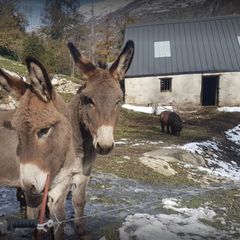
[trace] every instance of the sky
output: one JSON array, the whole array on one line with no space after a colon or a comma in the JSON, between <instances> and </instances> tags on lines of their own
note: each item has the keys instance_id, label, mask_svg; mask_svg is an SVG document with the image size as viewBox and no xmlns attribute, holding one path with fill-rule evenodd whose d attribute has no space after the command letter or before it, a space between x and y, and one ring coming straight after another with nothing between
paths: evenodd
<instances>
[{"instance_id":1,"label":"sky","mask_svg":"<svg viewBox=\"0 0 240 240\"><path fill-rule=\"evenodd\" d=\"M20 10L26 15L29 22L29 26L26 29L30 31L32 29L37 27L41 25L41 13L44 7L45 1L46 0L22 0L18 2L18 3ZM92 0L79 0L81 5L88 4L86 3L91 3ZM94 0L94 2L100 1L98 0Z\"/></svg>"}]
</instances>

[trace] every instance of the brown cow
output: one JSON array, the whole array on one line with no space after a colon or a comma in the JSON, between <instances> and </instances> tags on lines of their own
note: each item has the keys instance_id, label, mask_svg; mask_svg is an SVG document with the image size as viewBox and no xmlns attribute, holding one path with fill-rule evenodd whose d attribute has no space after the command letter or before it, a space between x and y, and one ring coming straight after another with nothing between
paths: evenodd
<instances>
[{"instance_id":1,"label":"brown cow","mask_svg":"<svg viewBox=\"0 0 240 240\"><path fill-rule=\"evenodd\" d=\"M168 111L163 111L160 115L160 120L162 131L163 133L166 125L167 131L170 135L171 134L178 136L179 136L181 131L183 127L182 121L178 114L174 112ZM170 131L171 128L171 133Z\"/></svg>"}]
</instances>

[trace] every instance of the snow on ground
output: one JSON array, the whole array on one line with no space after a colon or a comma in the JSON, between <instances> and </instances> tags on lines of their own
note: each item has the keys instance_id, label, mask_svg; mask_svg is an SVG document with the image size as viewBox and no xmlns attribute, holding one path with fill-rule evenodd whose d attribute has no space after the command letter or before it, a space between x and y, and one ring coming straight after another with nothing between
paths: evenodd
<instances>
[{"instance_id":1,"label":"snow on ground","mask_svg":"<svg viewBox=\"0 0 240 240\"><path fill-rule=\"evenodd\" d=\"M240 107L221 107L217 108L218 111L225 112L240 112Z\"/></svg>"},{"instance_id":2,"label":"snow on ground","mask_svg":"<svg viewBox=\"0 0 240 240\"><path fill-rule=\"evenodd\" d=\"M159 106L155 107L151 106L137 106L129 104L123 104L122 107L126 109L131 110L138 112L148 113L151 114L156 113L154 114L159 115L161 112L166 111L171 111L173 110L172 106Z\"/></svg>"},{"instance_id":3,"label":"snow on ground","mask_svg":"<svg viewBox=\"0 0 240 240\"><path fill-rule=\"evenodd\" d=\"M198 170L203 171L209 174L214 176L221 177L236 181L240 181L240 169L235 161L228 162L223 160L225 160L221 154L222 150L220 144L216 142L212 141L206 141L202 142L196 142L188 143L182 146L178 146L174 145L166 148L179 148L192 153L201 155L205 159L207 167L198 167ZM155 113L159 114L163 111L168 110L172 110L172 107L170 106L150 107L136 106L128 104L124 104L123 107L124 108L135 111L149 113L151 114L155 112ZM226 138L230 141L234 142L235 144L240 145L240 123L238 126L225 132ZM223 107L218 109L218 111L233 112L240 112L240 107ZM131 143L133 147L134 146L140 146L146 144L145 142L137 142ZM116 144L129 144L125 141L121 141ZM187 168L193 168L189 164L185 164Z\"/></svg>"},{"instance_id":4,"label":"snow on ground","mask_svg":"<svg viewBox=\"0 0 240 240\"><path fill-rule=\"evenodd\" d=\"M152 107L136 106L128 104L123 104L122 107L129 110L133 110L133 111L146 113L153 114L154 110Z\"/></svg>"},{"instance_id":5,"label":"snow on ground","mask_svg":"<svg viewBox=\"0 0 240 240\"><path fill-rule=\"evenodd\" d=\"M202 239L215 236L216 239L226 237L226 233L224 231L220 231L210 226L205 225L201 220L212 221L217 214L212 210L207 207L200 207L196 209L188 208L180 208L177 199L171 199L167 198L162 200L163 208L174 211L170 214L159 214L153 215L142 213L136 213L136 214L127 216L122 226L119 230L121 240L133 239L140 240L151 240L160 239L160 235L162 240L177 240L182 239L186 240L195 239Z\"/></svg>"},{"instance_id":6,"label":"snow on ground","mask_svg":"<svg viewBox=\"0 0 240 240\"><path fill-rule=\"evenodd\" d=\"M234 144L240 145L240 124L238 125L232 129L230 129L227 131L225 131L226 138L230 141L236 143Z\"/></svg>"},{"instance_id":7,"label":"snow on ground","mask_svg":"<svg viewBox=\"0 0 240 240\"><path fill-rule=\"evenodd\" d=\"M155 113L157 115L158 115L163 111L173 111L173 107L171 106L155 106L157 107L151 106L147 106L149 107L143 106L137 106L129 104L123 104L122 107L127 109L139 112L150 113L150 114ZM220 107L216 109L221 112L240 112L240 107ZM195 111L190 111L193 112L197 112Z\"/></svg>"},{"instance_id":8,"label":"snow on ground","mask_svg":"<svg viewBox=\"0 0 240 240\"><path fill-rule=\"evenodd\" d=\"M157 145L163 143L162 141L154 141L142 140L138 141L140 140L133 141L135 140L131 140L124 138L120 139L120 140L115 142L116 145L124 145L128 144L132 146L141 146L146 144L153 145Z\"/></svg>"},{"instance_id":9,"label":"snow on ground","mask_svg":"<svg viewBox=\"0 0 240 240\"><path fill-rule=\"evenodd\" d=\"M198 170L203 171L209 174L214 176L226 178L231 180L238 181L240 180L240 167L238 167L236 162L235 161L227 162L223 161L222 157L221 156L221 151L222 153L221 147L217 142L211 141L206 141L202 142L195 142L186 144L182 146L173 146L197 154L201 155L205 159L207 166L205 167L198 167ZM189 167L189 164L186 166Z\"/></svg>"}]
</instances>

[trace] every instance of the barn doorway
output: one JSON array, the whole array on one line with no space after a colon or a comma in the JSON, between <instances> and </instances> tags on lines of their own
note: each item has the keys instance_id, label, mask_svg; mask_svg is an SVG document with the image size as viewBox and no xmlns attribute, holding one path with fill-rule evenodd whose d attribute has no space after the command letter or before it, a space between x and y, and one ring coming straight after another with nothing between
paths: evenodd
<instances>
[{"instance_id":1,"label":"barn doorway","mask_svg":"<svg viewBox=\"0 0 240 240\"><path fill-rule=\"evenodd\" d=\"M218 94L219 80L219 76L203 76L202 79L202 106L217 106L218 104Z\"/></svg>"}]
</instances>

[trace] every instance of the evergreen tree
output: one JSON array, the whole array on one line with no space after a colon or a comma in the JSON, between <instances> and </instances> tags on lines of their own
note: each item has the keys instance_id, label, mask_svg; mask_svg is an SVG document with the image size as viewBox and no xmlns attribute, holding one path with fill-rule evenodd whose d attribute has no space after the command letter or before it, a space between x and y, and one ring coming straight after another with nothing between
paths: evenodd
<instances>
[{"instance_id":1,"label":"evergreen tree","mask_svg":"<svg viewBox=\"0 0 240 240\"><path fill-rule=\"evenodd\" d=\"M109 62L113 61L114 57L114 50L113 52L115 41L116 43L115 39L113 27L111 25L112 20L112 16L109 14L106 18L104 24L103 24L97 29L97 33L101 36L100 37L101 40L96 43L96 52L98 56L97 60L104 62Z\"/></svg>"},{"instance_id":2,"label":"evergreen tree","mask_svg":"<svg viewBox=\"0 0 240 240\"><path fill-rule=\"evenodd\" d=\"M130 17L129 13L126 13L124 16L123 21L120 21L116 22L116 25L119 30L118 44L117 48L120 49L121 49L124 42L125 32L125 30L127 26L135 23L135 19L131 16Z\"/></svg>"},{"instance_id":3,"label":"evergreen tree","mask_svg":"<svg viewBox=\"0 0 240 240\"><path fill-rule=\"evenodd\" d=\"M1 28L0 35L0 54L6 56L11 57L17 59L18 55L20 51L22 41L24 37L25 31L25 29L27 25L27 21L25 16L17 9L16 2L15 0L0 0L0 30Z\"/></svg>"},{"instance_id":4,"label":"evergreen tree","mask_svg":"<svg viewBox=\"0 0 240 240\"><path fill-rule=\"evenodd\" d=\"M76 27L79 23L79 19L80 17L78 13L79 1L77 0L47 0L46 3L44 11L42 15L42 21L45 26L43 29L43 32L52 39L55 40L62 40L69 36L72 31L72 29Z\"/></svg>"}]
</instances>

